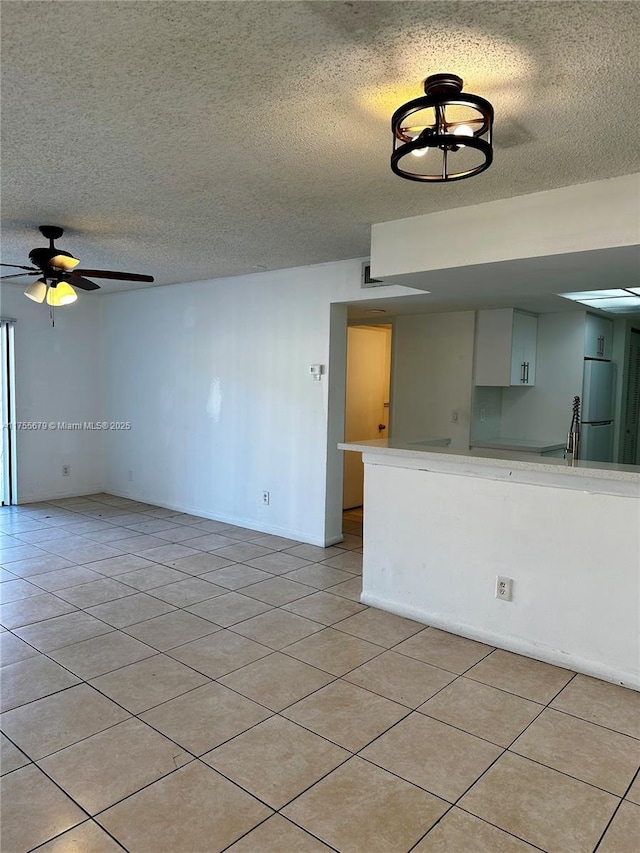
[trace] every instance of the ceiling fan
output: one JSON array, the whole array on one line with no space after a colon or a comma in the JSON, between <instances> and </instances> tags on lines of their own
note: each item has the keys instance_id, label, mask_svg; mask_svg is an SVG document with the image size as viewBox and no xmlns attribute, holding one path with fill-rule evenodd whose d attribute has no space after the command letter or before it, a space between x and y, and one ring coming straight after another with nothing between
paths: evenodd
<instances>
[{"instance_id":1,"label":"ceiling fan","mask_svg":"<svg viewBox=\"0 0 640 853\"><path fill-rule=\"evenodd\" d=\"M16 268L27 272L3 275L0 279L37 275L41 277L27 288L24 295L38 303L46 302L53 307L63 306L76 302L77 296L74 288L86 291L98 290L101 286L83 276L89 275L93 278L101 278L130 281L153 282L153 276L117 271L89 269L76 269L81 262L68 252L56 248L53 242L63 235L64 229L58 226L42 225L38 228L42 235L49 240L49 247L35 248L28 254L33 267L2 263L0 266Z\"/></svg>"}]
</instances>

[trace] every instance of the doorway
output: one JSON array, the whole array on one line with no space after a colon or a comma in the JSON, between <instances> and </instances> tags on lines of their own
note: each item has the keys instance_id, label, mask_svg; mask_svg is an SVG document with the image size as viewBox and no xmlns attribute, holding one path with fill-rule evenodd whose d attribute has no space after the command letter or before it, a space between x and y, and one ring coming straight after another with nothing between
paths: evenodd
<instances>
[{"instance_id":1,"label":"doorway","mask_svg":"<svg viewBox=\"0 0 640 853\"><path fill-rule=\"evenodd\" d=\"M14 321L0 319L0 412L2 420L2 425L0 441L0 497L2 506L11 505L17 502L16 483L15 449L16 445L15 408L15 390L14 339L15 325Z\"/></svg>"},{"instance_id":2,"label":"doorway","mask_svg":"<svg viewBox=\"0 0 640 853\"><path fill-rule=\"evenodd\" d=\"M388 324L349 325L347 329L347 349L344 441L355 442L388 437L389 423L392 326ZM364 468L360 453L345 453L344 458L343 485L343 511L354 512L363 506L364 496ZM349 518L350 523L361 523L361 518Z\"/></svg>"}]
</instances>

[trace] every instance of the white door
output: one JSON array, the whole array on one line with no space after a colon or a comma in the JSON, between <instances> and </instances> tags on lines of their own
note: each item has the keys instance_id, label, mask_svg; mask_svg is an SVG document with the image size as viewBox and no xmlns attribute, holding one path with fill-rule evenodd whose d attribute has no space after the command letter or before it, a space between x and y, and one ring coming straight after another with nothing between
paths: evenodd
<instances>
[{"instance_id":1,"label":"white door","mask_svg":"<svg viewBox=\"0 0 640 853\"><path fill-rule=\"evenodd\" d=\"M348 326L345 416L345 442L355 442L387 437L388 428L391 338L391 326ZM360 454L348 451L344 455L343 509L362 506L363 498L364 468Z\"/></svg>"}]
</instances>

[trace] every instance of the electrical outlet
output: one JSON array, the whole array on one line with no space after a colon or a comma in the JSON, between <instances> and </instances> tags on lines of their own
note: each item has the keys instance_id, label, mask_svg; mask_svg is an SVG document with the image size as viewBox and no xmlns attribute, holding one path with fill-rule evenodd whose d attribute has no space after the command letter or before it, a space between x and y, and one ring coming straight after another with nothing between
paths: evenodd
<instances>
[{"instance_id":1,"label":"electrical outlet","mask_svg":"<svg viewBox=\"0 0 640 853\"><path fill-rule=\"evenodd\" d=\"M70 474L70 465L63 465L62 468L62 475L65 476L69 476Z\"/></svg>"},{"instance_id":2,"label":"electrical outlet","mask_svg":"<svg viewBox=\"0 0 640 853\"><path fill-rule=\"evenodd\" d=\"M485 422L486 420L486 413L485 409L481 409L480 412L480 420L481 422Z\"/></svg>"},{"instance_id":3,"label":"electrical outlet","mask_svg":"<svg viewBox=\"0 0 640 853\"><path fill-rule=\"evenodd\" d=\"M459 411L456 410L452 411L451 420L452 423L458 423L458 412Z\"/></svg>"},{"instance_id":4,"label":"electrical outlet","mask_svg":"<svg viewBox=\"0 0 640 853\"><path fill-rule=\"evenodd\" d=\"M134 478L132 469L129 469L128 474L128 478L129 482L132 482Z\"/></svg>"},{"instance_id":5,"label":"electrical outlet","mask_svg":"<svg viewBox=\"0 0 640 853\"><path fill-rule=\"evenodd\" d=\"M501 576L496 576L496 582L495 597L504 601L512 601L513 587L513 579Z\"/></svg>"},{"instance_id":6,"label":"electrical outlet","mask_svg":"<svg viewBox=\"0 0 640 853\"><path fill-rule=\"evenodd\" d=\"M262 494L262 504L266 506L268 506L270 502L270 495L269 491L263 491Z\"/></svg>"}]
</instances>

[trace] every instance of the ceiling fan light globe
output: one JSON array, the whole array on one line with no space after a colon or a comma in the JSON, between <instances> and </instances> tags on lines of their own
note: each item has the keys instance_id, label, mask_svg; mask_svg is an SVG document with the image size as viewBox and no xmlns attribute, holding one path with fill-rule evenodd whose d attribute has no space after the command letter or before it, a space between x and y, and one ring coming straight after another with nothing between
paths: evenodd
<instances>
[{"instance_id":1,"label":"ceiling fan light globe","mask_svg":"<svg viewBox=\"0 0 640 853\"><path fill-rule=\"evenodd\" d=\"M54 307L61 307L71 304L77 300L77 295L74 289L66 281L61 281L54 287L50 287L47 296L47 303Z\"/></svg>"},{"instance_id":2,"label":"ceiling fan light globe","mask_svg":"<svg viewBox=\"0 0 640 853\"><path fill-rule=\"evenodd\" d=\"M64 254L58 254L51 258L49 262L51 267L65 271L70 271L79 265L80 261L72 256Z\"/></svg>"},{"instance_id":3,"label":"ceiling fan light globe","mask_svg":"<svg viewBox=\"0 0 640 853\"><path fill-rule=\"evenodd\" d=\"M45 279L40 279L30 284L23 294L36 303L42 303L45 299L47 292L47 287Z\"/></svg>"}]
</instances>

